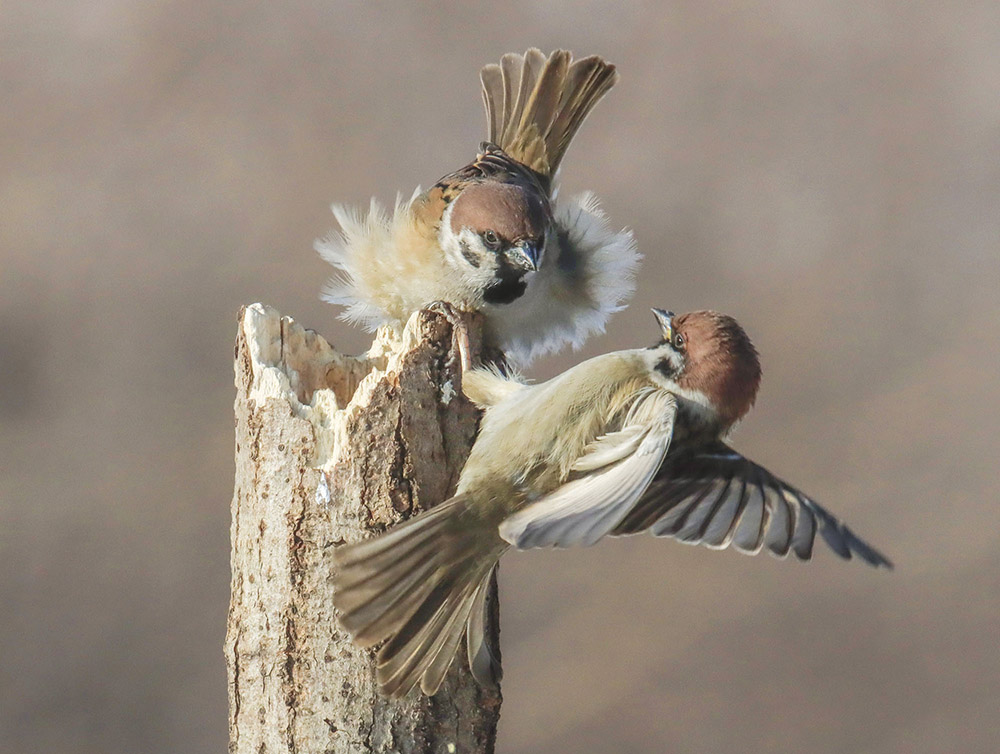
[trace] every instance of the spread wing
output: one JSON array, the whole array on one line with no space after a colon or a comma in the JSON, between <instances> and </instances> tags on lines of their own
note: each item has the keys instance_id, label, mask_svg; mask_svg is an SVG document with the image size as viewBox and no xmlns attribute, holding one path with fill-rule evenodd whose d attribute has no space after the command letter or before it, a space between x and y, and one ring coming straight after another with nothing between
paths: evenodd
<instances>
[{"instance_id":1,"label":"spread wing","mask_svg":"<svg viewBox=\"0 0 1000 754\"><path fill-rule=\"evenodd\" d=\"M834 552L845 560L855 556L876 567L893 567L888 559L858 537L844 524L810 498L720 441L694 450L684 450L668 456L640 500L614 530L616 536L649 530L656 536L668 536L689 544L701 544L717 549L733 546L742 553L755 554L766 548L777 557L786 557L790 551L801 560L810 560L816 535L820 534Z\"/></svg>"},{"instance_id":2,"label":"spread wing","mask_svg":"<svg viewBox=\"0 0 1000 754\"><path fill-rule=\"evenodd\" d=\"M499 527L501 537L520 549L554 546L591 545L618 525L640 498L655 475L669 447L676 411L675 398L665 391L649 390L636 399L620 430L601 436L588 445L572 467L569 481L505 520Z\"/></svg>"}]
</instances>

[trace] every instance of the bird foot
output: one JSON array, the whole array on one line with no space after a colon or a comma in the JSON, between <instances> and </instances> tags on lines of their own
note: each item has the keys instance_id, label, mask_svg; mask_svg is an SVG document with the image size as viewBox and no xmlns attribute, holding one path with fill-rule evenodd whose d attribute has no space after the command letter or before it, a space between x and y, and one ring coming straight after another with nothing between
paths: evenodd
<instances>
[{"instance_id":1,"label":"bird foot","mask_svg":"<svg viewBox=\"0 0 1000 754\"><path fill-rule=\"evenodd\" d=\"M436 301L425 307L427 311L431 311L441 315L448 321L452 328L452 348L458 352L460 364L460 376L472 368L467 319L465 315L451 304L444 301Z\"/></svg>"}]
</instances>

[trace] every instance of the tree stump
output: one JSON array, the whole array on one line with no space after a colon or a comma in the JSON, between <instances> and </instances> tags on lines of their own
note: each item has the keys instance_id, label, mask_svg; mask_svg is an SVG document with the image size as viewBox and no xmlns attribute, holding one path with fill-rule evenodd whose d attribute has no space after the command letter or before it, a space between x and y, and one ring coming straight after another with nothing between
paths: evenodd
<instances>
[{"instance_id":1,"label":"tree stump","mask_svg":"<svg viewBox=\"0 0 1000 754\"><path fill-rule=\"evenodd\" d=\"M476 434L478 412L461 392L459 359L449 319L433 311L416 312L401 333L381 328L368 354L357 358L339 354L321 336L257 303L241 310L236 350L236 471L231 530L232 592L225 649L229 674L230 751L243 753L364 754L371 752L492 752L501 701L499 689L481 689L473 680L461 651L438 694L428 699L416 690L398 702L380 697L374 678L374 651L357 648L336 621L332 600L332 553L335 545L369 536L451 495ZM478 353L481 323L471 315L467 322L473 359ZM498 621L493 620L492 642L496 645Z\"/></svg>"}]
</instances>

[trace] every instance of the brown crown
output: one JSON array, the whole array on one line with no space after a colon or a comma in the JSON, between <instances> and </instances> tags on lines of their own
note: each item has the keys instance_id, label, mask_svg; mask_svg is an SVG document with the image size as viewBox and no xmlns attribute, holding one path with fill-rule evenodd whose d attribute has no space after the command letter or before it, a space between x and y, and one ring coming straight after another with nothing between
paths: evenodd
<instances>
[{"instance_id":1,"label":"brown crown","mask_svg":"<svg viewBox=\"0 0 1000 754\"><path fill-rule=\"evenodd\" d=\"M509 244L526 239L539 239L544 235L548 217L546 201L534 187L519 184L485 181L473 183L464 189L456 200L451 217L451 229L457 234L465 226L479 233L492 229Z\"/></svg>"},{"instance_id":2,"label":"brown crown","mask_svg":"<svg viewBox=\"0 0 1000 754\"><path fill-rule=\"evenodd\" d=\"M682 387L701 391L712 403L724 424L728 427L744 416L753 405L761 380L761 369L757 351L741 326L730 316L711 311L698 311L676 317L673 322L674 329L683 335L686 343L687 355L684 371L677 383Z\"/></svg>"}]
</instances>

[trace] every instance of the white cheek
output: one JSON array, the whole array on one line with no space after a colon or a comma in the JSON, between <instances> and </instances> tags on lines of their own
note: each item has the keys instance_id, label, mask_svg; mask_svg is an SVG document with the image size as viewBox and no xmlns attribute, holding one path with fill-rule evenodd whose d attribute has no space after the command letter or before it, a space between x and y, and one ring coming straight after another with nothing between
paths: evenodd
<instances>
[{"instance_id":1,"label":"white cheek","mask_svg":"<svg viewBox=\"0 0 1000 754\"><path fill-rule=\"evenodd\" d=\"M445 260L449 265L461 269L470 267L468 261L464 259L462 252L462 243L468 243L470 232L465 228L458 234L453 233L451 220L455 202L447 206L442 217L438 238L440 248L444 252Z\"/></svg>"},{"instance_id":2,"label":"white cheek","mask_svg":"<svg viewBox=\"0 0 1000 754\"><path fill-rule=\"evenodd\" d=\"M465 228L457 235L452 232L449 226L443 226L440 238L440 243L446 265L457 272L465 283L476 289L482 289L492 282L496 274L497 262L496 255L483 247L481 240L475 232ZM479 263L477 267L466 256L466 249L473 260Z\"/></svg>"},{"instance_id":3,"label":"white cheek","mask_svg":"<svg viewBox=\"0 0 1000 754\"><path fill-rule=\"evenodd\" d=\"M459 234L454 234L446 217L443 221L439 235L439 243L448 264L459 269L465 269L471 267L468 261L464 258L462 244L470 245L470 236L475 237L467 229L463 229Z\"/></svg>"}]
</instances>

